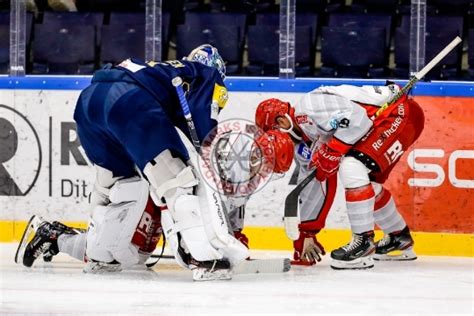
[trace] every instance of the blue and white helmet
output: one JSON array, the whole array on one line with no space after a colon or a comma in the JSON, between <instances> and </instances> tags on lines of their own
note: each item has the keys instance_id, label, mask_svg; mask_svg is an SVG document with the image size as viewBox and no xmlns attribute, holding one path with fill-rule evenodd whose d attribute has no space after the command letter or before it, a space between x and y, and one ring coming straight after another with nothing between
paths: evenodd
<instances>
[{"instance_id":1,"label":"blue and white helmet","mask_svg":"<svg viewBox=\"0 0 474 316\"><path fill-rule=\"evenodd\" d=\"M226 70L224 61L216 48L209 44L203 44L192 51L186 58L186 60L198 62L207 66L213 67L217 69L221 75L223 80L225 77Z\"/></svg>"}]
</instances>

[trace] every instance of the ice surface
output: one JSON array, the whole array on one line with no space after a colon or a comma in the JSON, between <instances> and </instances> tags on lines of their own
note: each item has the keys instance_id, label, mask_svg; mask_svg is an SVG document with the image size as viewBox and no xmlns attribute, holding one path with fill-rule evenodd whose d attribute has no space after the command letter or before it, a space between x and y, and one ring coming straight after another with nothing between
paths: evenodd
<instances>
[{"instance_id":1,"label":"ice surface","mask_svg":"<svg viewBox=\"0 0 474 316\"><path fill-rule=\"evenodd\" d=\"M107 314L112 315L194 315L263 314L310 315L333 314L416 314L420 315L447 314L473 315L474 280L474 258L423 257L411 262L377 262L375 268L370 270L336 271L329 267L330 258L327 254L321 263L313 267L298 267L287 273L275 274L235 275L232 281L193 282L189 271L182 270L171 260L161 260L152 271L127 271L113 275L87 275L82 273L82 263L63 255L56 256L51 264L39 261L33 268L27 269L15 264L13 260L16 244L0 244L0 315L45 315ZM255 258L289 256L286 252L253 252Z\"/></svg>"}]
</instances>

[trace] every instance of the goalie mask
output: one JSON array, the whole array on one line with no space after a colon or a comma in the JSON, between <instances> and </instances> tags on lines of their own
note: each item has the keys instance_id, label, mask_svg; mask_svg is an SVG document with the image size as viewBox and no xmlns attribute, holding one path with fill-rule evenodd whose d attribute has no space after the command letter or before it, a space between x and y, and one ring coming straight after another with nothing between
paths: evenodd
<instances>
[{"instance_id":1,"label":"goalie mask","mask_svg":"<svg viewBox=\"0 0 474 316\"><path fill-rule=\"evenodd\" d=\"M198 62L207 66L216 68L219 72L224 81L226 70L224 61L216 48L209 44L204 44L194 49L185 59L189 61L194 61Z\"/></svg>"},{"instance_id":2,"label":"goalie mask","mask_svg":"<svg viewBox=\"0 0 474 316\"><path fill-rule=\"evenodd\" d=\"M251 160L251 165L253 166L259 164L263 161L265 165L273 165L273 172L278 173L283 173L289 170L293 160L294 154L294 146L293 142L288 134L277 130L269 130L258 138L255 140L256 147L254 151L254 155Z\"/></svg>"}]
</instances>

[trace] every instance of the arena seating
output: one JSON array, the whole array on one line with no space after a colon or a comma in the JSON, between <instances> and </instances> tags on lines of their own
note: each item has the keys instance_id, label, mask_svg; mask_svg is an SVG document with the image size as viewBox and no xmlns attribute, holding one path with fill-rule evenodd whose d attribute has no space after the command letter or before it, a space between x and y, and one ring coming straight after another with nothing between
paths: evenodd
<instances>
[{"instance_id":1,"label":"arena seating","mask_svg":"<svg viewBox=\"0 0 474 316\"><path fill-rule=\"evenodd\" d=\"M428 16L426 23L426 34L425 39L426 43L425 56L425 60L428 61L432 58L446 45L456 36L462 36L463 32L463 21L462 17L450 16ZM395 52L394 56L396 65L393 70L394 77L404 77L408 76L409 68L409 50L410 28L409 17L404 16L400 27L395 30ZM427 75L427 79L458 79L462 77L461 71L462 53L462 46L460 46L443 59L441 63Z\"/></svg>"},{"instance_id":2,"label":"arena seating","mask_svg":"<svg viewBox=\"0 0 474 316\"><path fill-rule=\"evenodd\" d=\"M144 24L131 25L125 24L112 24L102 26L101 31L101 43L100 58L101 64L109 63L116 64L130 57L138 58L143 60L145 57L145 42L144 38L145 26ZM120 37L116 35L120 33Z\"/></svg>"},{"instance_id":3,"label":"arena seating","mask_svg":"<svg viewBox=\"0 0 474 316\"><path fill-rule=\"evenodd\" d=\"M470 29L469 31L468 40L469 51L468 52L468 62L469 66L468 70L469 78L472 80L474 80L474 29Z\"/></svg>"},{"instance_id":4,"label":"arena seating","mask_svg":"<svg viewBox=\"0 0 474 316\"><path fill-rule=\"evenodd\" d=\"M9 47L10 33L9 27L10 23L10 11L0 11L0 74L8 73L9 69L9 59L10 51ZM27 12L26 19L26 50L28 55L30 47L31 39L32 35L33 19L33 14Z\"/></svg>"},{"instance_id":5,"label":"arena seating","mask_svg":"<svg viewBox=\"0 0 474 316\"><path fill-rule=\"evenodd\" d=\"M321 41L321 58L322 64L320 76L329 77L375 78L387 77L385 47L386 31L382 28L354 27L323 27Z\"/></svg>"},{"instance_id":6,"label":"arena seating","mask_svg":"<svg viewBox=\"0 0 474 316\"><path fill-rule=\"evenodd\" d=\"M279 68L279 28L275 26L261 25L249 26L248 41L248 59L249 63L246 69L246 74L251 75L277 76ZM295 53L296 74L299 76L312 76L314 71L313 64L313 57L312 53L314 50L311 43L312 34L310 26L296 26Z\"/></svg>"},{"instance_id":7,"label":"arena seating","mask_svg":"<svg viewBox=\"0 0 474 316\"><path fill-rule=\"evenodd\" d=\"M227 74L231 75L239 73L241 69L241 59L242 61L241 50L239 44L240 28L234 25L229 25L209 26L202 29L187 25L179 25L177 31L177 48L176 53L177 59L187 56L192 49L204 43L208 43L218 48L219 52L226 61Z\"/></svg>"},{"instance_id":8,"label":"arena seating","mask_svg":"<svg viewBox=\"0 0 474 316\"><path fill-rule=\"evenodd\" d=\"M296 48L295 63L297 76L335 76L339 77L356 76L372 78L406 78L408 74L410 25L410 0L296 0ZM46 0L38 1L40 12L34 16L29 12L27 24L27 73L89 73L107 62L119 62L122 57L144 57L145 0L77 0L78 12L49 12ZM279 61L279 4L274 0L183 0L177 1L163 0L162 58L180 58L189 53L190 49L205 42L217 46L226 60L228 75L256 75L273 76L278 75ZM474 28L474 0L427 0L428 12L426 32L426 60L455 35L463 36L464 43L446 58L441 65L431 73L429 78L454 80L468 78L472 75L474 45L468 45L469 28ZM44 28L64 29L62 34L52 30L48 37L58 36L59 42L67 43L61 50L68 61L54 62L41 51ZM9 41L9 11L0 12L0 73L8 71ZM71 53L65 50L74 49L65 37L85 37L86 44L92 37L94 41L93 50L79 48ZM93 35L75 35L73 31L77 25L90 26L94 29ZM364 28L370 28L370 34L360 35ZM382 30L384 35L383 45L378 41ZM463 62L463 56L468 55L469 63ZM85 55L79 59L78 54Z\"/></svg>"},{"instance_id":9,"label":"arena seating","mask_svg":"<svg viewBox=\"0 0 474 316\"><path fill-rule=\"evenodd\" d=\"M3 44L1 45L0 46L0 74L4 74L8 73L9 67L9 60L10 56L9 55L10 51L9 49L9 45L5 45ZM9 42L9 25L0 23L0 43L3 43L8 44Z\"/></svg>"},{"instance_id":10,"label":"arena seating","mask_svg":"<svg viewBox=\"0 0 474 316\"><path fill-rule=\"evenodd\" d=\"M79 25L59 26L51 24L39 24L35 26L35 36L32 45L33 73L54 74L91 74L95 68L95 31L94 26L88 25Z\"/></svg>"}]
</instances>

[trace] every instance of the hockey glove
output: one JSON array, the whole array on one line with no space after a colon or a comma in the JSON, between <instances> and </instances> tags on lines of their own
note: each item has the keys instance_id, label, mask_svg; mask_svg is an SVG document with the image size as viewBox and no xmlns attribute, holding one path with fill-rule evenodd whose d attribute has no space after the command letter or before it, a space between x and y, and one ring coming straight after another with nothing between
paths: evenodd
<instances>
[{"instance_id":1,"label":"hockey glove","mask_svg":"<svg viewBox=\"0 0 474 316\"><path fill-rule=\"evenodd\" d=\"M302 265L309 266L313 265L317 262L321 261L321 256L325 255L325 251L322 245L317 241L316 237L317 231L300 231L300 235L298 239L293 242L294 250L294 259L290 264L297 265Z\"/></svg>"},{"instance_id":2,"label":"hockey glove","mask_svg":"<svg viewBox=\"0 0 474 316\"><path fill-rule=\"evenodd\" d=\"M322 144L317 151L313 155L311 159L311 163L316 169L316 174L315 176L318 181L323 181L336 172L337 172L340 163L343 156L341 152L331 149L328 145Z\"/></svg>"}]
</instances>

